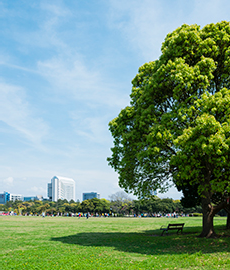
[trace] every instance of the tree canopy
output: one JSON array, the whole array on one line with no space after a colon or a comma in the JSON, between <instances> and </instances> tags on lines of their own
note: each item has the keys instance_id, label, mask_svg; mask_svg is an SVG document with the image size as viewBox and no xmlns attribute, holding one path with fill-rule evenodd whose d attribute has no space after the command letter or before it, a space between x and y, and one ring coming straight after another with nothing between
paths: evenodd
<instances>
[{"instance_id":1,"label":"tree canopy","mask_svg":"<svg viewBox=\"0 0 230 270\"><path fill-rule=\"evenodd\" d=\"M150 195L151 191L157 189L164 193L173 182L177 187L189 185L195 187L202 202L203 214L203 231L200 236L215 237L213 226L213 217L221 209L227 205L225 200L214 207L211 203L211 199L214 193L219 192L226 198L230 195L230 149L230 23L224 21L216 24L210 24L201 29L199 25L183 25L167 35L161 49L162 53L158 60L147 63L140 67L138 73L132 82L131 104L122 110L118 116L108 124L114 140L114 145L112 149L112 156L108 158L109 164L119 173L119 185L127 191L132 192L140 197Z\"/></svg>"},{"instance_id":2,"label":"tree canopy","mask_svg":"<svg viewBox=\"0 0 230 270\"><path fill-rule=\"evenodd\" d=\"M191 214L198 215L201 211L200 206L196 205L193 207L183 207L180 201L167 198L161 199L156 196L152 196L151 198L138 200L124 199L128 197L126 195L120 192L117 192L111 196L116 200L109 201L105 199L100 199L96 198L90 199L81 202L75 202L71 201L66 203L66 200L61 200L61 198L58 202L48 201L25 201L27 202L19 201L9 201L4 205L0 205L0 212L4 212L7 213L12 211L19 215L41 215L44 211L48 215L52 215L56 216L67 215L71 216L79 213L80 212L85 213L90 212L90 214L95 215L105 213L117 216L146 214L149 216L154 216L157 214L161 213L162 215L176 211L178 215L183 214ZM221 214L225 215L227 213L224 212Z\"/></svg>"}]
</instances>

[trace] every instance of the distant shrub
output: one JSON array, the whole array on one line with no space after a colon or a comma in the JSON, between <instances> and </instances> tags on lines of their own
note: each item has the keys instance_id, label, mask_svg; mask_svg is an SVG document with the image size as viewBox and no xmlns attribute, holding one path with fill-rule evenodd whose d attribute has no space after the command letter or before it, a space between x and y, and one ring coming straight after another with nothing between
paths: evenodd
<instances>
[{"instance_id":1,"label":"distant shrub","mask_svg":"<svg viewBox=\"0 0 230 270\"><path fill-rule=\"evenodd\" d=\"M200 217L204 216L203 215L202 213L191 213L193 214L189 214L189 216Z\"/></svg>"}]
</instances>

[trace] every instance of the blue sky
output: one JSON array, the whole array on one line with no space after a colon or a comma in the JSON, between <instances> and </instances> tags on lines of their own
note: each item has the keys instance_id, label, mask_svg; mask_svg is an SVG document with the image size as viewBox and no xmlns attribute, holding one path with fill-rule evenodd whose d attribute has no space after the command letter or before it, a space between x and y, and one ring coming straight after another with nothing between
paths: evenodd
<instances>
[{"instance_id":1,"label":"blue sky","mask_svg":"<svg viewBox=\"0 0 230 270\"><path fill-rule=\"evenodd\" d=\"M118 115L121 109L130 104L131 81L137 73L140 66L159 57L161 45L166 35L184 23L204 25L230 19L230 0L195 1L169 0L132 0L100 0L32 1L20 0L8 1L0 1L0 146L0 192L18 193L26 196L40 194L47 197L47 184L54 175L58 175L73 178L76 183L76 199L82 200L82 192L98 191L103 199L120 190L118 186L118 176L107 164L106 158L110 155L110 149L113 145L112 138L108 129L108 122ZM167 193L158 196L179 199L181 194L172 189Z\"/></svg>"}]
</instances>

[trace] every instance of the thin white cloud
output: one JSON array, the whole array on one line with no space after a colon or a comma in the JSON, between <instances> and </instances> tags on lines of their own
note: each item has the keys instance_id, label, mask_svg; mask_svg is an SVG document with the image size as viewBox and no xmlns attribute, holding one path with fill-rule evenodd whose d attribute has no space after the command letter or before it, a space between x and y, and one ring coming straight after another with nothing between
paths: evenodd
<instances>
[{"instance_id":1,"label":"thin white cloud","mask_svg":"<svg viewBox=\"0 0 230 270\"><path fill-rule=\"evenodd\" d=\"M41 187L34 186L26 190L31 191L34 193L36 193L36 195L42 194L46 194L47 192L47 190L46 189Z\"/></svg>"},{"instance_id":2,"label":"thin white cloud","mask_svg":"<svg viewBox=\"0 0 230 270\"><path fill-rule=\"evenodd\" d=\"M55 1L55 4L47 3L47 1L41 1L38 3L34 4L27 3L26 6L27 8L32 10L33 13L32 17L26 9L12 9L5 8L4 16L8 18L13 17L11 21L15 21L16 24L10 25L8 36L9 34L13 42L17 41L16 42L18 51L24 54L28 54L32 51L34 52L38 49L52 49L50 53L54 54L58 51L66 50L65 43L59 37L60 33L58 30L62 23L69 19L72 15L71 11L64 5L59 2ZM30 24L30 27L16 23L23 17L24 24Z\"/></svg>"},{"instance_id":3,"label":"thin white cloud","mask_svg":"<svg viewBox=\"0 0 230 270\"><path fill-rule=\"evenodd\" d=\"M70 113L70 117L73 119L72 124L76 133L77 134L85 137L90 141L101 144L104 144L110 142L111 138L110 134L108 131L108 123L109 121L108 116L104 115L97 116L93 117L83 117L84 114L77 111Z\"/></svg>"},{"instance_id":4,"label":"thin white cloud","mask_svg":"<svg viewBox=\"0 0 230 270\"><path fill-rule=\"evenodd\" d=\"M192 24L197 24L203 26L209 23L215 23L224 20L229 20L229 16L230 2L227 0L223 0L215 1L217 0L203 1L198 0L190 1L173 1L175 2L167 1L149 0L135 1L129 0L122 2L115 0L110 0L110 9L108 13L108 20L109 24L112 29L117 29L122 33L128 44L141 55L144 57L144 61L149 61L154 60L159 57L161 45L167 34L183 24L183 23Z\"/></svg>"},{"instance_id":5,"label":"thin white cloud","mask_svg":"<svg viewBox=\"0 0 230 270\"><path fill-rule=\"evenodd\" d=\"M67 17L71 16L71 13L69 9L65 6L60 4L60 1L58 5L56 0L55 3L55 4L48 3L47 1L42 1L40 4L41 9L46 11L50 13L52 14L50 15L55 15L57 17Z\"/></svg>"},{"instance_id":6,"label":"thin white cloud","mask_svg":"<svg viewBox=\"0 0 230 270\"><path fill-rule=\"evenodd\" d=\"M7 178L2 180L3 184L7 186L8 187L12 187L14 184L14 178L13 177L9 177Z\"/></svg>"},{"instance_id":7,"label":"thin white cloud","mask_svg":"<svg viewBox=\"0 0 230 270\"><path fill-rule=\"evenodd\" d=\"M160 198L169 198L178 199L180 200L183 195L183 193L178 191L175 186L173 186L165 193L159 193L156 195Z\"/></svg>"},{"instance_id":8,"label":"thin white cloud","mask_svg":"<svg viewBox=\"0 0 230 270\"><path fill-rule=\"evenodd\" d=\"M67 35L61 30L63 26L68 27L73 16L73 12L60 2L53 2L52 4L42 1L40 5L40 10L42 10L41 16L35 16L32 21L37 24L36 30L30 31L15 31L10 35L21 45L18 49L24 53L28 53L36 48L43 49L52 49L48 57L37 58L37 70L32 70L25 67L4 61L3 64L7 66L25 71L38 73L48 81L53 91L62 96L80 101L87 102L86 106L104 105L105 106L122 108L127 105L129 100L128 96L129 86L125 95L118 94L118 88L122 94L122 83L116 81L115 85L110 78L105 77L105 70L108 67L102 67L100 63L93 64L87 61L85 56L78 52L78 44L68 43L70 36L82 35L81 31L77 31L81 22L77 23L73 21ZM74 9L74 15L77 16L79 11ZM82 60L85 59L87 64Z\"/></svg>"},{"instance_id":9,"label":"thin white cloud","mask_svg":"<svg viewBox=\"0 0 230 270\"><path fill-rule=\"evenodd\" d=\"M9 68L21 70L21 71L25 71L31 73L38 74L39 72L33 69L28 68L21 66L13 64L12 64L8 61L0 61L0 65L1 65L5 66Z\"/></svg>"},{"instance_id":10,"label":"thin white cloud","mask_svg":"<svg viewBox=\"0 0 230 270\"><path fill-rule=\"evenodd\" d=\"M164 7L161 2L157 1L152 1L147 0L134 2L132 1L127 1L122 4L118 1L112 0L110 2L110 11L108 15L108 19L110 27L115 29L119 29L127 43L131 45L132 49L136 51L144 57L143 61L149 61L154 60L159 56L161 44L164 36L164 24L159 25L159 20L163 22Z\"/></svg>"},{"instance_id":11,"label":"thin white cloud","mask_svg":"<svg viewBox=\"0 0 230 270\"><path fill-rule=\"evenodd\" d=\"M100 193L102 199L103 198L108 198L108 196L121 190L121 189L118 185L118 175L112 171L108 169L109 170L91 170L89 169L87 170L74 169L70 171L71 175L71 177L75 180L76 190L76 199L78 199L82 200L82 193L87 192L96 192Z\"/></svg>"},{"instance_id":12,"label":"thin white cloud","mask_svg":"<svg viewBox=\"0 0 230 270\"><path fill-rule=\"evenodd\" d=\"M104 55L102 55L99 62L94 59L91 59L95 62L88 61L87 56L82 53L81 42L77 43L79 38L80 40L83 34L84 37L90 34L90 32L82 34L81 23L74 20L72 25L71 18L78 16L78 10L71 11L64 6L59 2L52 5L42 2L41 6L47 16L43 16L43 20L39 25L39 30L32 33L32 35L27 33L25 37L27 41L35 46L48 46L52 48L52 52L49 58L37 61L37 70L50 84L52 89L58 94L63 96L63 98L67 97L78 101L85 102L85 106L92 106L105 105L111 108L117 107L122 108L127 105L129 99L126 91L126 95L118 94L118 89L122 90L122 84L117 81L115 85L111 79L105 76L105 71L107 71L108 67L102 64ZM68 30L68 36L60 28L67 23L66 28L70 24L71 26ZM71 35L73 38L70 43L68 42ZM76 39L76 43L72 42ZM110 57L115 57L111 55Z\"/></svg>"},{"instance_id":13,"label":"thin white cloud","mask_svg":"<svg viewBox=\"0 0 230 270\"><path fill-rule=\"evenodd\" d=\"M13 85L5 83L0 81L0 97L1 95L0 104L0 121L2 121L15 130L30 142L31 142L36 146L41 146L43 140L47 134L48 130L48 126L41 118L34 116L33 110L31 106L27 101L25 92L23 88Z\"/></svg>"},{"instance_id":14,"label":"thin white cloud","mask_svg":"<svg viewBox=\"0 0 230 270\"><path fill-rule=\"evenodd\" d=\"M229 0L221 0L215 1L217 0L202 1L198 0L194 0L194 8L190 14L189 19L192 23L196 23L201 25L202 27L210 23L216 23L225 20L229 21L230 18L229 13L230 8L230 4Z\"/></svg>"},{"instance_id":15,"label":"thin white cloud","mask_svg":"<svg viewBox=\"0 0 230 270\"><path fill-rule=\"evenodd\" d=\"M86 106L91 106L106 105L110 107L116 106L120 108L124 107L127 103L128 99L124 96L123 97L116 93L114 87L106 79L100 72L95 69L90 69L85 66L81 60L79 55L73 55L67 59L65 53L61 56L44 61L38 61L38 69L41 74L48 80L54 90L58 92L64 96L70 96L76 100L86 102Z\"/></svg>"}]
</instances>

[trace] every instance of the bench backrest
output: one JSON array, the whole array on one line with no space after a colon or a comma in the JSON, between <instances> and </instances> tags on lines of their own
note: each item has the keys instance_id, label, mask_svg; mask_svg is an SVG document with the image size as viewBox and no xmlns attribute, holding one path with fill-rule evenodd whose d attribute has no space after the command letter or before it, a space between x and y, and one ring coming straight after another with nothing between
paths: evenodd
<instances>
[{"instance_id":1,"label":"bench backrest","mask_svg":"<svg viewBox=\"0 0 230 270\"><path fill-rule=\"evenodd\" d=\"M182 229L185 223L179 223L175 224L168 224L168 230L173 229Z\"/></svg>"}]
</instances>

